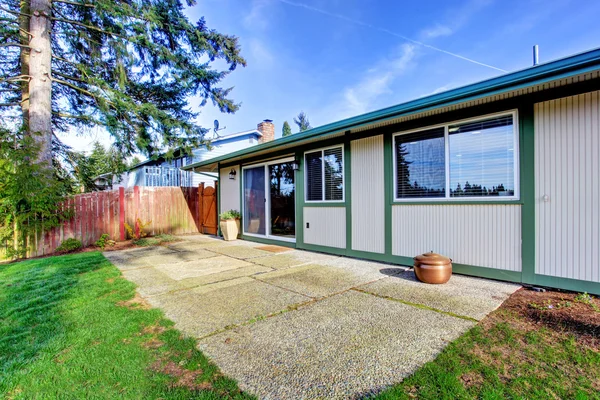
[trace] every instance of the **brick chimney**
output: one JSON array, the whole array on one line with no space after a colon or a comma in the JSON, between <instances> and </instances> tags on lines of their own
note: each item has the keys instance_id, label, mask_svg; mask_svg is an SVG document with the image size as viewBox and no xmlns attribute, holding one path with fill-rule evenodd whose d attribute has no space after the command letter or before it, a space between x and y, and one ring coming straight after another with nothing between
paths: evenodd
<instances>
[{"instance_id":1,"label":"brick chimney","mask_svg":"<svg viewBox=\"0 0 600 400\"><path fill-rule=\"evenodd\" d=\"M265 119L265 120L261 122L257 125L257 129L262 135L263 136L258 139L260 144L268 142L274 140L275 130L274 124L273 124L272 120L268 119Z\"/></svg>"}]
</instances>

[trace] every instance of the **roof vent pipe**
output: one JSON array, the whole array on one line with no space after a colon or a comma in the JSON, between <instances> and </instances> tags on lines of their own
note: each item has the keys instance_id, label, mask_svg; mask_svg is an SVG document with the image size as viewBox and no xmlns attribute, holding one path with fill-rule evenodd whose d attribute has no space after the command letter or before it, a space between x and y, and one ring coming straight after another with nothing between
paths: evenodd
<instances>
[{"instance_id":1,"label":"roof vent pipe","mask_svg":"<svg viewBox=\"0 0 600 400\"><path fill-rule=\"evenodd\" d=\"M533 48L533 66L537 66L539 63L539 47L538 45L534 45Z\"/></svg>"}]
</instances>

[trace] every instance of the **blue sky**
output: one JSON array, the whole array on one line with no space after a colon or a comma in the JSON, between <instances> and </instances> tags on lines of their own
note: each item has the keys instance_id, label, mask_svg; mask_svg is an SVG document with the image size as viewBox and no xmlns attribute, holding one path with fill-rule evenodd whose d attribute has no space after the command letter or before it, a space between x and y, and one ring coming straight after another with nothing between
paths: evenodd
<instances>
[{"instance_id":1,"label":"blue sky","mask_svg":"<svg viewBox=\"0 0 600 400\"><path fill-rule=\"evenodd\" d=\"M276 137L280 137L283 121L287 120L296 133L293 117L301 110L306 111L313 127L499 75L504 73L485 64L508 72L531 66L531 47L539 43L542 62L566 56L600 46L600 24L596 21L600 11L600 1L517 1L495 0L442 1L316 0L201 0L186 12L192 21L204 15L209 27L221 32L238 36L248 65L233 72L221 83L225 87L235 87L232 93L234 100L243 104L235 115L220 114L210 103L202 109L199 121L203 126L212 127L214 118L227 128L223 133L232 133L255 128L257 123L266 118L273 119L276 126ZM106 140L101 132L97 131L87 138L67 141L82 149L95 137ZM198 110L199 100L191 99L191 107Z\"/></svg>"}]
</instances>

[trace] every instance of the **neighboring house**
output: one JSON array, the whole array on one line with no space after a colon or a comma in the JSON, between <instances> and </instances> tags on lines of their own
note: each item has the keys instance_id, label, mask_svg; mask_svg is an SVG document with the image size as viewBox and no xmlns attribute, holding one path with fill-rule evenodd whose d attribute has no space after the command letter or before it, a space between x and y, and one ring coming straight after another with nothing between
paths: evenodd
<instances>
[{"instance_id":1,"label":"neighboring house","mask_svg":"<svg viewBox=\"0 0 600 400\"><path fill-rule=\"evenodd\" d=\"M213 186L218 177L216 173L195 173L181 169L182 167L244 149L250 148L257 145L274 139L274 126L271 120L265 120L257 125L257 129L221 136L212 140L209 149L205 147L194 149L191 156L175 152L173 159L168 160L161 156L155 160L147 160L134 166L126 173L122 175L119 182L114 182L112 187L154 186L198 186L201 182L208 186Z\"/></svg>"},{"instance_id":2,"label":"neighboring house","mask_svg":"<svg viewBox=\"0 0 600 400\"><path fill-rule=\"evenodd\" d=\"M114 182L114 174L112 173L105 173L94 178L94 184L96 187L95 191L96 189L97 191L112 190L113 188Z\"/></svg>"},{"instance_id":3,"label":"neighboring house","mask_svg":"<svg viewBox=\"0 0 600 400\"><path fill-rule=\"evenodd\" d=\"M453 258L456 273L600 294L600 49L590 51L330 124L267 143L182 167L197 172L220 172L220 211L236 208L242 212L242 239L412 266L414 256L433 250Z\"/></svg>"}]
</instances>

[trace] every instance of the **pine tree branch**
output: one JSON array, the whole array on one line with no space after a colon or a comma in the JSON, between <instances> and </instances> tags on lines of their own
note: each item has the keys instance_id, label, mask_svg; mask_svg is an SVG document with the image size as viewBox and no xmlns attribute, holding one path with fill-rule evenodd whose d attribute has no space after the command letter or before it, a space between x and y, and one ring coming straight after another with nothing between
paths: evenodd
<instances>
[{"instance_id":1,"label":"pine tree branch","mask_svg":"<svg viewBox=\"0 0 600 400\"><path fill-rule=\"evenodd\" d=\"M31 76L29 75L18 75L16 76L10 77L2 79L0 79L0 83L5 82L25 81L29 81L31 78Z\"/></svg>"},{"instance_id":2,"label":"pine tree branch","mask_svg":"<svg viewBox=\"0 0 600 400\"><path fill-rule=\"evenodd\" d=\"M53 0L52 3L59 3L72 5L77 6L92 8L95 8L96 6L92 4L86 3L80 3L72 1L60 0Z\"/></svg>"},{"instance_id":3,"label":"pine tree branch","mask_svg":"<svg viewBox=\"0 0 600 400\"><path fill-rule=\"evenodd\" d=\"M0 103L0 107L11 107L20 106L21 102L15 102L11 103Z\"/></svg>"},{"instance_id":4,"label":"pine tree branch","mask_svg":"<svg viewBox=\"0 0 600 400\"><path fill-rule=\"evenodd\" d=\"M19 24L19 21L15 19L4 18L0 18L0 21L10 23Z\"/></svg>"},{"instance_id":5,"label":"pine tree branch","mask_svg":"<svg viewBox=\"0 0 600 400\"><path fill-rule=\"evenodd\" d=\"M26 45L18 43L6 43L4 44L0 44L0 47L18 47L31 49L35 50L33 47Z\"/></svg>"},{"instance_id":6,"label":"pine tree branch","mask_svg":"<svg viewBox=\"0 0 600 400\"><path fill-rule=\"evenodd\" d=\"M90 96L96 100L100 97L98 95L91 92L87 90L81 88L69 82L51 77L52 81L61 84L81 93ZM110 104L115 104L110 101L106 99L103 100Z\"/></svg>"},{"instance_id":7,"label":"pine tree branch","mask_svg":"<svg viewBox=\"0 0 600 400\"><path fill-rule=\"evenodd\" d=\"M69 80L73 80L79 82L88 84L89 83L81 79L77 78L61 73L57 71L56 71L51 72L55 75L57 75Z\"/></svg>"},{"instance_id":8,"label":"pine tree branch","mask_svg":"<svg viewBox=\"0 0 600 400\"><path fill-rule=\"evenodd\" d=\"M99 125L101 124L99 120L93 118L88 116L81 116L57 112L52 112L52 114L58 117L62 118L75 119L79 119L84 120L95 123L95 124Z\"/></svg>"},{"instance_id":9,"label":"pine tree branch","mask_svg":"<svg viewBox=\"0 0 600 400\"><path fill-rule=\"evenodd\" d=\"M33 15L25 13L15 11L3 8L4 7L0 7L0 11L3 11L9 14L12 14L18 16L22 16L33 17Z\"/></svg>"},{"instance_id":10,"label":"pine tree branch","mask_svg":"<svg viewBox=\"0 0 600 400\"><path fill-rule=\"evenodd\" d=\"M51 17L52 20L69 24L82 27L93 30L113 36L128 40L128 38L124 36L119 35L115 33L107 31L97 27L81 23L80 22L67 19L63 18Z\"/></svg>"}]
</instances>

